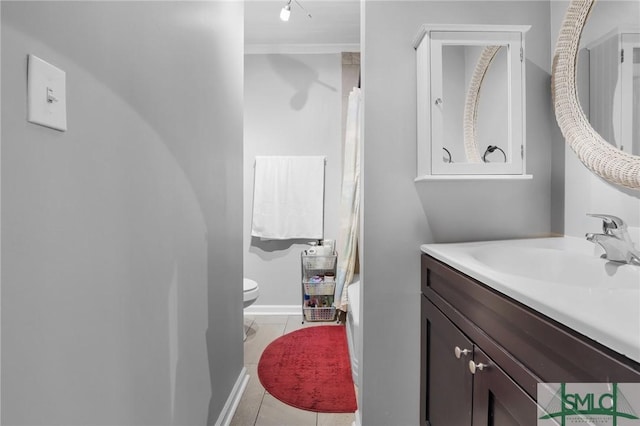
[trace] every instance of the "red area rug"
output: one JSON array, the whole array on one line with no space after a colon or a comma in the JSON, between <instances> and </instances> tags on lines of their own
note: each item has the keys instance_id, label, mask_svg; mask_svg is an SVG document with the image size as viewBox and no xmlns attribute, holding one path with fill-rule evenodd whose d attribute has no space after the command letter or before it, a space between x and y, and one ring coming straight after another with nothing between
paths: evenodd
<instances>
[{"instance_id":1,"label":"red area rug","mask_svg":"<svg viewBox=\"0 0 640 426\"><path fill-rule=\"evenodd\" d=\"M262 384L269 393L286 404L308 411L332 413L353 413L357 408L345 330L344 326L313 326L294 331L275 340L262 353L258 366L258 375Z\"/></svg>"}]
</instances>

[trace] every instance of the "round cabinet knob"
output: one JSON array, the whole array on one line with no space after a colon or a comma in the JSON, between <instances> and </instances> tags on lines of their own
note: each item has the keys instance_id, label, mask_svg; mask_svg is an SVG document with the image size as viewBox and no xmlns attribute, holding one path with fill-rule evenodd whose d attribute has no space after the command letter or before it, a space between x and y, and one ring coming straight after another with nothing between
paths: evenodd
<instances>
[{"instance_id":1,"label":"round cabinet knob","mask_svg":"<svg viewBox=\"0 0 640 426\"><path fill-rule=\"evenodd\" d=\"M471 351L468 349L461 349L460 347L456 346L454 349L454 351L456 358L460 359L462 355L468 355Z\"/></svg>"},{"instance_id":2,"label":"round cabinet knob","mask_svg":"<svg viewBox=\"0 0 640 426\"><path fill-rule=\"evenodd\" d=\"M443 104L443 100L441 98L437 98L434 103L436 104L434 105L441 105Z\"/></svg>"},{"instance_id":3,"label":"round cabinet knob","mask_svg":"<svg viewBox=\"0 0 640 426\"><path fill-rule=\"evenodd\" d=\"M488 364L484 364L480 363L477 364L473 361L469 361L469 369L472 374L475 374L477 370L482 371L486 368L488 368Z\"/></svg>"}]
</instances>

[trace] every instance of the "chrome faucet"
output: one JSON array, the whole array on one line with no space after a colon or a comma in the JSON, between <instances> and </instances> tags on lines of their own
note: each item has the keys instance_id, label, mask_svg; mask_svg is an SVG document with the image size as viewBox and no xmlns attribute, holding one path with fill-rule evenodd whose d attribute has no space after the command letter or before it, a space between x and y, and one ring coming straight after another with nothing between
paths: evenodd
<instances>
[{"instance_id":1,"label":"chrome faucet","mask_svg":"<svg viewBox=\"0 0 640 426\"><path fill-rule=\"evenodd\" d=\"M626 263L630 264L634 262L640 265L640 252L635 248L627 230L627 226L623 220L613 215L599 214L587 214L588 216L595 217L602 219L603 234L587 233L585 236L588 241L599 244L605 250L605 254L603 257L613 262Z\"/></svg>"}]
</instances>

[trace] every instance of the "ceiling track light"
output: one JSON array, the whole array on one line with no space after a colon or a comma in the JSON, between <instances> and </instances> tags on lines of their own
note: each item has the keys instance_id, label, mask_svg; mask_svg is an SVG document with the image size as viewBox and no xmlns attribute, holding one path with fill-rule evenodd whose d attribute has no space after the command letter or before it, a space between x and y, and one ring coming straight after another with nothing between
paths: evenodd
<instances>
[{"instance_id":1,"label":"ceiling track light","mask_svg":"<svg viewBox=\"0 0 640 426\"><path fill-rule=\"evenodd\" d=\"M291 12L291 2L294 1L306 14L308 18L312 18L312 15L300 4L298 0L288 0L287 4L281 9L280 14L280 19L285 22L289 20Z\"/></svg>"}]
</instances>

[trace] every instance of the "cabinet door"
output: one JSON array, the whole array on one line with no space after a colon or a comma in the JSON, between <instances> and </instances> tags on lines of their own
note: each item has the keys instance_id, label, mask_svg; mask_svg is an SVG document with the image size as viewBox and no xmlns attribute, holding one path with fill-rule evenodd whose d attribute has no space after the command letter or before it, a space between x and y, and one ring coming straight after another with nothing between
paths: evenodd
<instances>
[{"instance_id":1,"label":"cabinet door","mask_svg":"<svg viewBox=\"0 0 640 426\"><path fill-rule=\"evenodd\" d=\"M535 426L537 421L537 406L534 400L495 364L491 360L483 351L476 347L473 361L476 365L473 388L473 426ZM481 364L481 369L477 366Z\"/></svg>"},{"instance_id":2,"label":"cabinet door","mask_svg":"<svg viewBox=\"0 0 640 426\"><path fill-rule=\"evenodd\" d=\"M468 362L472 358L473 346L470 340L442 314L439 310L424 297L422 299L421 349L422 353L421 378L421 425L440 426L471 426L473 378L467 367ZM467 354L459 353L459 359L456 355L456 346L461 351L467 349Z\"/></svg>"}]
</instances>

